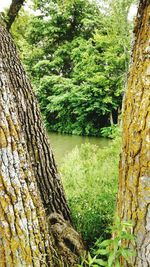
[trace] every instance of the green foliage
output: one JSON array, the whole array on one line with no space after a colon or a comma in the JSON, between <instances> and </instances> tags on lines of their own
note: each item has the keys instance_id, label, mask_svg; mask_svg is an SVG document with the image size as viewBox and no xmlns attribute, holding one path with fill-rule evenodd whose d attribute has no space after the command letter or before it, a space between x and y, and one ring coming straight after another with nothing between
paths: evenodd
<instances>
[{"instance_id":1,"label":"green foliage","mask_svg":"<svg viewBox=\"0 0 150 267\"><path fill-rule=\"evenodd\" d=\"M82 234L84 239L87 241L88 245L91 245L100 235L104 238L109 237L109 226L112 224L115 208L116 197L118 181L118 166L120 146L120 139L111 142L110 147L101 149L96 146L88 144L82 145L80 149L76 148L65 158L64 162L61 167L61 172L66 193L71 210L74 223L78 231Z\"/></svg>"},{"instance_id":2,"label":"green foliage","mask_svg":"<svg viewBox=\"0 0 150 267\"><path fill-rule=\"evenodd\" d=\"M111 139L121 136L121 128L117 125L115 124L109 127L105 127L101 128L100 133L102 134L100 135L106 138L111 138Z\"/></svg>"},{"instance_id":3,"label":"green foliage","mask_svg":"<svg viewBox=\"0 0 150 267\"><path fill-rule=\"evenodd\" d=\"M130 49L130 34L131 24L127 19L129 8L133 0L114 0L110 2L105 11L101 9L96 5L96 1L78 0L52 1L42 0L35 0L35 9L40 9L40 15L36 16L24 14L18 23L14 24L13 30L13 34L20 49L23 60L34 85L37 89L37 93L42 111L48 126L50 130L71 134L88 135L100 135L100 129L110 125L110 114L113 114L114 123L117 123L118 115L118 109L120 109L122 100L122 94L128 66Z\"/></svg>"},{"instance_id":4,"label":"green foliage","mask_svg":"<svg viewBox=\"0 0 150 267\"><path fill-rule=\"evenodd\" d=\"M112 237L111 239L103 240L102 243L100 239L95 243L96 247L93 252L94 255L93 258L89 252L86 260L85 258L79 266L80 267L84 266L89 267L103 266L110 267L120 267L122 266L120 260L121 260L125 259L128 264L131 262L131 257L135 255L135 252L130 248L129 247L129 241L131 245L134 241L134 236L132 233L132 227L133 229L132 223L128 222L122 222L117 218L114 225L111 228Z\"/></svg>"}]
</instances>

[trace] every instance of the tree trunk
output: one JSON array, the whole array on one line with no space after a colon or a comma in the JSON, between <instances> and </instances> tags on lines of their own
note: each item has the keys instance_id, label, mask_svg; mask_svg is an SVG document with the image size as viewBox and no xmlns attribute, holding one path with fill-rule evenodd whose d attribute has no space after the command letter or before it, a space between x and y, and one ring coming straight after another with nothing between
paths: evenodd
<instances>
[{"instance_id":1,"label":"tree trunk","mask_svg":"<svg viewBox=\"0 0 150 267\"><path fill-rule=\"evenodd\" d=\"M145 267L150 266L150 186L150 16L149 18L150 10L150 0L142 0L139 5L138 14L136 20L135 31L134 29L135 39L133 49L131 66L128 81L128 88L125 97L124 104L123 127L123 149L120 162L120 174L118 200L118 211L119 215L122 220L132 220L134 223L133 232L136 236L135 245L128 244L137 252L137 256L134 257L131 266ZM129 266L124 261L123 266Z\"/></svg>"},{"instance_id":2,"label":"tree trunk","mask_svg":"<svg viewBox=\"0 0 150 267\"><path fill-rule=\"evenodd\" d=\"M12 2L8 11L7 18L7 29L9 30L11 27L22 6L24 4L25 0L12 0Z\"/></svg>"},{"instance_id":3,"label":"tree trunk","mask_svg":"<svg viewBox=\"0 0 150 267\"><path fill-rule=\"evenodd\" d=\"M114 124L112 111L110 114L110 125L113 126Z\"/></svg>"},{"instance_id":4,"label":"tree trunk","mask_svg":"<svg viewBox=\"0 0 150 267\"><path fill-rule=\"evenodd\" d=\"M52 151L51 151L43 124L40 116L36 98L20 61L17 55L16 48L7 32L4 28L0 29L1 33L1 40L0 38L1 46L1 54L4 72L7 74L7 78L11 87L11 90L13 94L13 99L14 103L17 103L18 117L26 142L28 152L32 166L38 185L44 205L49 215L53 212L57 212L63 215L64 219L70 220L70 213L68 208L59 176L57 170Z\"/></svg>"},{"instance_id":5,"label":"tree trunk","mask_svg":"<svg viewBox=\"0 0 150 267\"><path fill-rule=\"evenodd\" d=\"M17 267L24 266L63 266L63 263L70 266L74 266L83 252L83 244L81 238L72 227L70 223L70 214L57 170L52 152L49 146L44 128L40 117L36 99L21 63L16 52L16 48L1 19L0 20L0 248L0 266L13 266Z\"/></svg>"}]
</instances>

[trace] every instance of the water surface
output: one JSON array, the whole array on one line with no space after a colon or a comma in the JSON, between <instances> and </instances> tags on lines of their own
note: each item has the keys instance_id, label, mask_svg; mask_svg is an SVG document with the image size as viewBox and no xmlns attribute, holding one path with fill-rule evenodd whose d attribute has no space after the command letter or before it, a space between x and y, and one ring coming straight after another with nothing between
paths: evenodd
<instances>
[{"instance_id":1,"label":"water surface","mask_svg":"<svg viewBox=\"0 0 150 267\"><path fill-rule=\"evenodd\" d=\"M60 165L66 155L73 150L76 146L79 147L83 144L88 143L96 145L100 147L100 148L107 147L111 140L104 138L98 137L80 136L70 135L62 134L51 132L48 133L48 134L50 142L55 158L58 165Z\"/></svg>"}]
</instances>

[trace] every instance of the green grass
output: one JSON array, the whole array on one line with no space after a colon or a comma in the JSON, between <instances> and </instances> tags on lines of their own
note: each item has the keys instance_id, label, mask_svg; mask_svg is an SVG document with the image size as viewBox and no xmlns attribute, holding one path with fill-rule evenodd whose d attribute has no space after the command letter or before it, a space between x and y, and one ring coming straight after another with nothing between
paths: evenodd
<instances>
[{"instance_id":1,"label":"green grass","mask_svg":"<svg viewBox=\"0 0 150 267\"><path fill-rule=\"evenodd\" d=\"M101 237L105 239L109 237L109 230L112 223L116 207L116 198L118 183L118 167L119 157L121 142L119 138L115 139L109 147L101 149L96 146L88 144L82 145L80 149L76 148L66 157L61 167L61 172L66 193L72 214L73 221L77 229L82 235L84 239L90 247L94 243L97 238Z\"/></svg>"}]
</instances>

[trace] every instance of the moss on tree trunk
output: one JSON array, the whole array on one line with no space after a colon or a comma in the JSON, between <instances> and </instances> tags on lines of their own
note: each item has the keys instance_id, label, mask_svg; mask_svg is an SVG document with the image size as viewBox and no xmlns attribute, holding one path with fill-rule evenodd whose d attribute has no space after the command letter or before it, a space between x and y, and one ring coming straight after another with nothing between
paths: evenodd
<instances>
[{"instance_id":1,"label":"moss on tree trunk","mask_svg":"<svg viewBox=\"0 0 150 267\"><path fill-rule=\"evenodd\" d=\"M144 0L140 2L134 31L135 37L133 49L131 65L129 73L128 86L125 96L124 104L123 125L123 149L120 162L120 174L118 200L118 211L119 215L122 220L132 220L134 223L133 232L136 236L135 245L128 244L137 252L137 256L133 257L132 266L146 267L150 265L150 248L149 244L150 236L150 0ZM127 266L124 262L122 266Z\"/></svg>"},{"instance_id":2,"label":"moss on tree trunk","mask_svg":"<svg viewBox=\"0 0 150 267\"><path fill-rule=\"evenodd\" d=\"M40 115L36 99L33 91L17 54L16 48L9 33L0 18L0 257L0 266L13 266L17 267L24 266L68 266L75 266L80 257L83 252L84 248L81 237L73 228L70 222L70 213L66 201L62 185L57 170L53 154L50 148Z\"/></svg>"}]
</instances>

